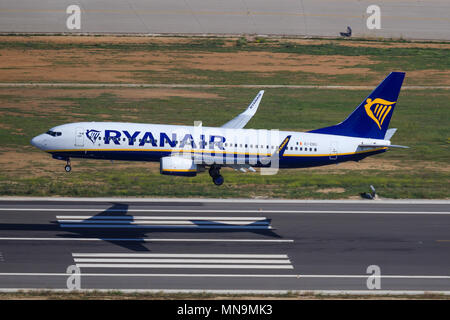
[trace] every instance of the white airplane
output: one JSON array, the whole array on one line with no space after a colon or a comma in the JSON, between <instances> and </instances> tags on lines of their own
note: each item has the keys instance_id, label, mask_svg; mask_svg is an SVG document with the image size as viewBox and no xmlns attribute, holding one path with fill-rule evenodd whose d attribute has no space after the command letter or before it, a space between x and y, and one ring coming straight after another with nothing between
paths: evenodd
<instances>
[{"instance_id":1,"label":"white airplane","mask_svg":"<svg viewBox=\"0 0 450 320\"><path fill-rule=\"evenodd\" d=\"M51 154L53 158L66 161L65 171L71 172L70 158L106 159L111 160L159 161L161 174L184 176L193 176L208 169L215 185L223 185L224 179L220 172L221 167L230 167L243 172L250 171L255 172L255 167L268 168L299 168L320 166L348 161L359 161L369 156L385 152L389 147L408 147L392 145L390 140L397 129L387 129L405 76L404 72L391 72L375 89L344 121L336 125L306 132L293 132L270 130L243 129L256 112L265 91L260 91L245 111L221 127L184 126L174 125L111 122L82 122L59 125L31 140L32 145Z\"/></svg>"}]
</instances>

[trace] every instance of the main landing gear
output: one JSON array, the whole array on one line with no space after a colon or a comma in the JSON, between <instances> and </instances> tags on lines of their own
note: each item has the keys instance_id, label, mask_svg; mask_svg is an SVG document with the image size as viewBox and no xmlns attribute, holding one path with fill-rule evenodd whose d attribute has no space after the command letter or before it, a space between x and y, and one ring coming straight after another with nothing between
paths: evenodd
<instances>
[{"instance_id":1,"label":"main landing gear","mask_svg":"<svg viewBox=\"0 0 450 320\"><path fill-rule=\"evenodd\" d=\"M65 170L68 174L71 170L71 168L70 159L67 159L67 163L65 167Z\"/></svg>"},{"instance_id":2,"label":"main landing gear","mask_svg":"<svg viewBox=\"0 0 450 320\"><path fill-rule=\"evenodd\" d=\"M222 175L220 175L220 166L213 165L209 170L209 174L212 178L213 183L218 186L222 185L224 183L224 179Z\"/></svg>"}]
</instances>

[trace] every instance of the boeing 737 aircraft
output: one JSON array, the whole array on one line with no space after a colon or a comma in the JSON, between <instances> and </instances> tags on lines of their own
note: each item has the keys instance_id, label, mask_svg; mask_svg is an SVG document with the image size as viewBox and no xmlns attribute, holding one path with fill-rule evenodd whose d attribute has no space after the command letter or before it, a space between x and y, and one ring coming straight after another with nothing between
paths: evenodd
<instances>
[{"instance_id":1,"label":"boeing 737 aircraft","mask_svg":"<svg viewBox=\"0 0 450 320\"><path fill-rule=\"evenodd\" d=\"M403 72L391 72L373 91L344 121L339 124L306 132L291 132L272 130L243 129L256 112L265 91L260 91L245 111L221 127L203 127L199 125L189 126L111 122L82 122L59 125L31 140L32 145L51 154L54 159L66 161L65 171L71 172L70 158L81 158L116 160L159 161L161 174L184 176L193 176L208 169L215 185L223 185L224 179L220 173L221 167L230 167L243 172L250 171L255 172L255 167L266 168L301 168L327 165L350 161L360 161L366 157L382 153L393 147L404 147L391 144L390 140L396 130L388 128L405 75Z\"/></svg>"}]
</instances>

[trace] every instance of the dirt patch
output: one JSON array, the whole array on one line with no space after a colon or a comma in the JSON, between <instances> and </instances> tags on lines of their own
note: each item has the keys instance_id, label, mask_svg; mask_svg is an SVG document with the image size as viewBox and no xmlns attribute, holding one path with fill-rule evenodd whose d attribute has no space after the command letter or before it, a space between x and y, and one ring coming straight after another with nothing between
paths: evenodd
<instances>
[{"instance_id":1,"label":"dirt patch","mask_svg":"<svg viewBox=\"0 0 450 320\"><path fill-rule=\"evenodd\" d=\"M73 89L47 88L27 88L26 90L15 88L0 88L0 100L2 95L12 95L20 97L31 98L35 99L66 98L75 97L90 98L97 97L103 94L112 94L120 98L129 99L139 99L162 98L178 97L195 98L209 98L211 99L220 98L220 96L214 93L190 90L165 88L122 88L118 89L114 88L96 89Z\"/></svg>"},{"instance_id":2,"label":"dirt patch","mask_svg":"<svg viewBox=\"0 0 450 320\"><path fill-rule=\"evenodd\" d=\"M5 42L13 42L22 41L26 42L30 41L37 42L50 42L58 44L134 44L179 44L191 42L193 38L173 37L164 37L132 36L112 36L108 35L102 36L73 36L67 35L69 36L0 36L0 41Z\"/></svg>"},{"instance_id":3,"label":"dirt patch","mask_svg":"<svg viewBox=\"0 0 450 320\"><path fill-rule=\"evenodd\" d=\"M320 189L315 192L322 193L326 193L324 194L333 193L344 193L346 189L338 187L336 188L330 188Z\"/></svg>"},{"instance_id":4,"label":"dirt patch","mask_svg":"<svg viewBox=\"0 0 450 320\"><path fill-rule=\"evenodd\" d=\"M130 51L96 47L81 48L76 46L70 49L47 50L37 49L7 48L0 51L0 82L48 82L133 83L160 83L174 80L186 82L205 79L204 75L196 74L194 70L220 71L231 72L235 71L258 72L263 76L278 72L302 72L323 75L357 75L375 73L365 66L377 63L366 56L316 55L296 54L262 51L217 52L186 50L175 51L141 50L137 47ZM25 41L72 44L162 44L181 44L196 41L196 38L169 37L132 37L110 36L95 37L91 36L36 36L30 37L0 36L1 42ZM389 47L450 48L450 44L426 43L385 43L381 42L295 39L273 40L308 45L333 43L339 45L358 47ZM450 83L449 71L423 70L415 73L409 73L407 78L430 81L446 85ZM235 45L236 38L221 39L226 46Z\"/></svg>"},{"instance_id":5,"label":"dirt patch","mask_svg":"<svg viewBox=\"0 0 450 320\"><path fill-rule=\"evenodd\" d=\"M7 71L0 73L0 82L89 82L112 83L121 82L144 83L135 74L144 74L148 77L169 73L173 76L185 69L194 69L218 71L245 71L266 73L283 71L296 72L304 72L333 75L363 73L371 72L368 68L355 67L359 65L366 65L374 63L368 58L363 57L302 55L282 53L258 52L245 52L225 53L207 52L203 53L169 52L162 54L158 52L144 52L114 53L110 50L75 49L69 50L31 50L27 51L11 49L1 51L0 69ZM191 78L199 78L194 73ZM183 74L185 78L191 76Z\"/></svg>"},{"instance_id":6,"label":"dirt patch","mask_svg":"<svg viewBox=\"0 0 450 320\"><path fill-rule=\"evenodd\" d=\"M205 70L240 71L275 72L281 71L300 72L305 72L336 75L341 74L366 73L370 71L368 68L359 68L354 66L365 64L373 64L371 60L365 57L353 57L336 55L332 56L304 55L281 53L256 52L239 52L235 53L205 53L198 56L194 56L186 57L184 63L187 67Z\"/></svg>"},{"instance_id":7,"label":"dirt patch","mask_svg":"<svg viewBox=\"0 0 450 320\"><path fill-rule=\"evenodd\" d=\"M429 80L422 84L427 85L446 86L450 85L450 70L421 70L419 71L408 71L407 74L407 79L405 80L412 79L419 79L424 78L424 72L426 72L426 76ZM430 84L432 78L433 81L434 79L433 83Z\"/></svg>"}]
</instances>

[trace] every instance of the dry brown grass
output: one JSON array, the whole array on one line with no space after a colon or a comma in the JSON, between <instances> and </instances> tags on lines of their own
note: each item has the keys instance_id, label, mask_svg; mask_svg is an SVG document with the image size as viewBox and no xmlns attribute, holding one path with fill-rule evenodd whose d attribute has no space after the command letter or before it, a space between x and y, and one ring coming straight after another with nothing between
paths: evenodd
<instances>
[{"instance_id":1,"label":"dry brown grass","mask_svg":"<svg viewBox=\"0 0 450 320\"><path fill-rule=\"evenodd\" d=\"M146 82L145 78L136 78L136 72L170 73L176 78L178 70L197 69L212 71L248 71L265 73L285 71L314 73L320 75L359 75L374 72L365 66L375 63L369 57L345 56L338 55L328 56L266 52L262 51L214 52L160 51L133 51L112 50L97 48L79 48L75 47L71 49L49 50L13 48L1 50L0 67L8 71L0 73L0 82L84 82L115 83L119 82L140 83ZM52 43L119 44L143 44L147 43L162 44L188 43L192 38L165 37L123 37L105 36L101 37L77 36L38 36L32 37L10 36L0 36L0 42L27 41L39 41ZM450 44L428 43L390 43L362 41L313 40L303 39L290 39L289 41L299 44L314 44L335 43L339 45L355 47L363 46L384 48L389 47L450 48ZM422 70L418 72L411 72L408 76L420 79L436 79L441 85L449 85L450 72L438 70ZM196 75L182 74L184 81L202 78ZM235 39L223 39L226 45L233 45Z\"/></svg>"}]
</instances>

